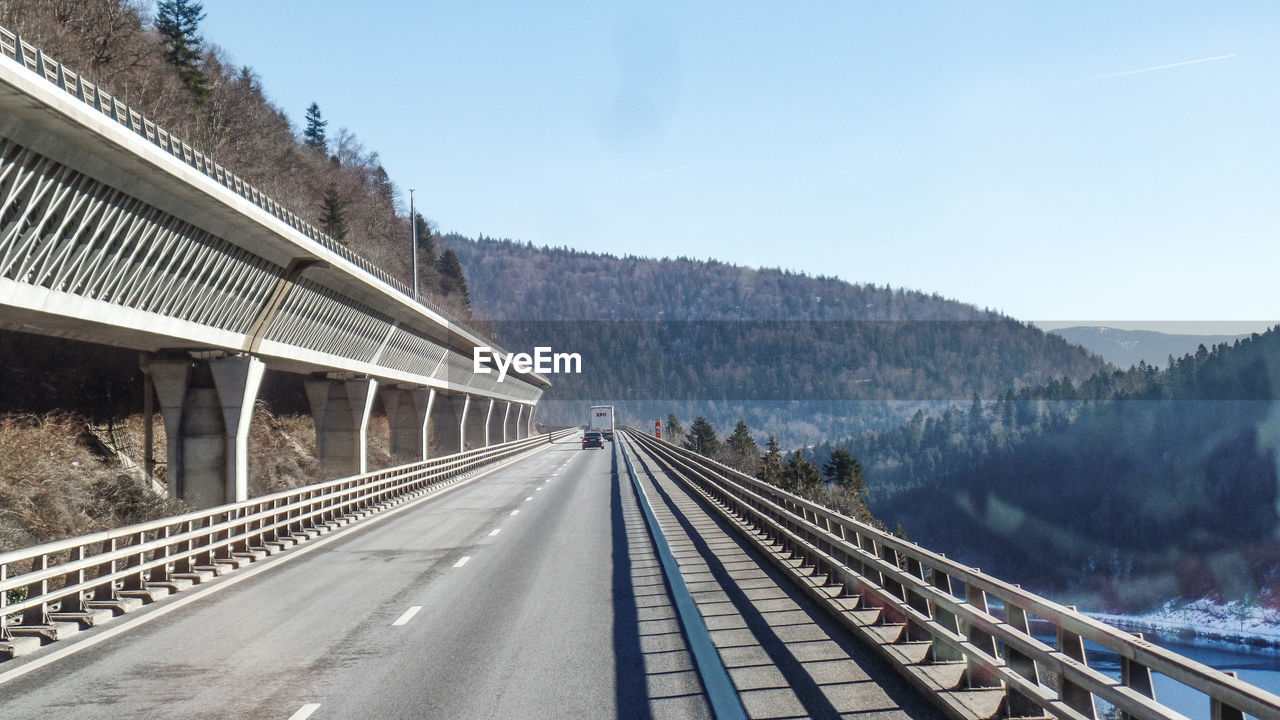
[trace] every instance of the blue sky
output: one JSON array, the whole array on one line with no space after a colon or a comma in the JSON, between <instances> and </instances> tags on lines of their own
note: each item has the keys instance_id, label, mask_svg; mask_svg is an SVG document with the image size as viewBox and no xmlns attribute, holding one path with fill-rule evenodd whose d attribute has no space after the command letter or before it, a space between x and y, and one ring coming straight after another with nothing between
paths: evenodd
<instances>
[{"instance_id":1,"label":"blue sky","mask_svg":"<svg viewBox=\"0 0 1280 720\"><path fill-rule=\"evenodd\" d=\"M1280 4L1267 2L716 3L312 2L208 0L204 36L259 74L270 97L300 125L308 103L319 102L332 134L345 125L380 156L400 189L415 188L419 207L443 229L623 254L710 257L752 266L781 266L854 281L921 289L1041 322L1184 322L1159 329L1226 330L1225 320L1253 329L1277 317L1280 210Z\"/></svg>"}]
</instances>

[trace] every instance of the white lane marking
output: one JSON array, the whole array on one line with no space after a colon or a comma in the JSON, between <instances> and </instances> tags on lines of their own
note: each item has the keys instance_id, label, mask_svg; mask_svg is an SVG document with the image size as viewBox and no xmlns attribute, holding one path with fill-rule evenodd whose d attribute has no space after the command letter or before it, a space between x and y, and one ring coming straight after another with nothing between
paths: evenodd
<instances>
[{"instance_id":1,"label":"white lane marking","mask_svg":"<svg viewBox=\"0 0 1280 720\"><path fill-rule=\"evenodd\" d=\"M471 558L471 556L463 556L452 566L455 568L459 568L465 565Z\"/></svg>"},{"instance_id":2,"label":"white lane marking","mask_svg":"<svg viewBox=\"0 0 1280 720\"><path fill-rule=\"evenodd\" d=\"M310 717L313 713L321 707L321 703L310 703L304 705L300 708L292 715L290 716L289 720L305 720Z\"/></svg>"},{"instance_id":3,"label":"white lane marking","mask_svg":"<svg viewBox=\"0 0 1280 720\"><path fill-rule=\"evenodd\" d=\"M361 522L352 524L326 536L322 536L290 550L285 554L273 557L227 577L213 579L207 589L194 589L187 591L192 594L177 597L169 605L163 605L84 640L72 641L70 645L59 648L10 670L0 672L0 686L64 658L95 646L134 628L164 616L187 605L234 586L263 572L293 561L339 539L366 529L419 505L467 486L478 480L551 447L546 445L481 471L476 475L418 498L398 507L383 511ZM459 561L455 568L464 564L469 557ZM169 602L168 597L160 602Z\"/></svg>"},{"instance_id":4,"label":"white lane marking","mask_svg":"<svg viewBox=\"0 0 1280 720\"><path fill-rule=\"evenodd\" d=\"M525 501L532 501L534 497L530 496L525 498Z\"/></svg>"},{"instance_id":5,"label":"white lane marking","mask_svg":"<svg viewBox=\"0 0 1280 720\"><path fill-rule=\"evenodd\" d=\"M413 606L408 609L391 624L394 626L402 626L408 623L422 608L422 606Z\"/></svg>"},{"instance_id":6,"label":"white lane marking","mask_svg":"<svg viewBox=\"0 0 1280 720\"><path fill-rule=\"evenodd\" d=\"M518 510L514 510L509 514L512 516L513 516L517 515L520 511L517 509Z\"/></svg>"},{"instance_id":7,"label":"white lane marking","mask_svg":"<svg viewBox=\"0 0 1280 720\"><path fill-rule=\"evenodd\" d=\"M539 487L535 487L535 492L541 490L541 489L540 485Z\"/></svg>"},{"instance_id":8,"label":"white lane marking","mask_svg":"<svg viewBox=\"0 0 1280 720\"><path fill-rule=\"evenodd\" d=\"M489 533L489 536L492 537L497 535L501 532L501 528L496 528Z\"/></svg>"}]
</instances>

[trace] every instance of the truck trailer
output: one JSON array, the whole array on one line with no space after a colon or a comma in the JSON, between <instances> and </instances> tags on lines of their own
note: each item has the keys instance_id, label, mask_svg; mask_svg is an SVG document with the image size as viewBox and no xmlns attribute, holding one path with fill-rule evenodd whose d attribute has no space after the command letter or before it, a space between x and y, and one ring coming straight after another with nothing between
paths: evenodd
<instances>
[{"instance_id":1,"label":"truck trailer","mask_svg":"<svg viewBox=\"0 0 1280 720\"><path fill-rule=\"evenodd\" d=\"M607 440L612 441L614 433L614 407L611 405L599 405L597 406L591 406L589 414L588 432L594 431L602 433Z\"/></svg>"}]
</instances>

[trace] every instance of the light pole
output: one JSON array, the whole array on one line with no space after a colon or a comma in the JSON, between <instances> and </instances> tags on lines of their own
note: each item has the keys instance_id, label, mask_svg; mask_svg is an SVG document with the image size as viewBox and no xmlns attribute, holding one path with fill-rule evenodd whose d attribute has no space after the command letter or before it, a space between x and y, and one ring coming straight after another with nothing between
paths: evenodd
<instances>
[{"instance_id":1,"label":"light pole","mask_svg":"<svg viewBox=\"0 0 1280 720\"><path fill-rule=\"evenodd\" d=\"M412 269L414 300L418 301L419 297L418 286L418 254L416 228L416 215L414 205L414 189L410 188L410 196L411 202L410 213L411 233L412 255Z\"/></svg>"}]
</instances>

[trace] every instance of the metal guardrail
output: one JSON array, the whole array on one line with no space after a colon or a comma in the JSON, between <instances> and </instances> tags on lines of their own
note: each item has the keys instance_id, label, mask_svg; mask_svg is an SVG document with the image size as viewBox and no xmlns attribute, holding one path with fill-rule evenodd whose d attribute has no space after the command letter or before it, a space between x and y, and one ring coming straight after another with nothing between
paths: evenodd
<instances>
[{"instance_id":1,"label":"metal guardrail","mask_svg":"<svg viewBox=\"0 0 1280 720\"><path fill-rule=\"evenodd\" d=\"M416 299L408 286L345 245L335 240L218 163L210 156L193 147L47 55L6 28L0 26L0 54L12 59L101 114L109 118L283 222L293 229L351 263L401 295L428 308L465 332L477 338L482 336L454 317L437 304L421 296ZM506 352L494 345L495 350Z\"/></svg>"},{"instance_id":2,"label":"metal guardrail","mask_svg":"<svg viewBox=\"0 0 1280 720\"><path fill-rule=\"evenodd\" d=\"M1056 603L694 453L630 429L626 433L668 471L691 485L762 546L799 558L829 585L843 586L844 604L810 586L811 593L891 661L914 686L929 693L953 718L978 718L959 696L964 689L1004 691L999 713L1006 717L1052 716L1066 720L1092 720L1099 717L1098 699L1114 707L1125 720L1186 720L1179 712L1157 702L1152 681L1153 671L1207 696L1213 720L1243 719L1245 714L1263 720L1280 719L1280 697ZM1095 643L1121 657L1121 680L1115 680L1089 664L1084 641ZM1057 646L1049 645L1033 634L1032 628L1052 627ZM961 672L938 672L940 665L950 665Z\"/></svg>"},{"instance_id":3,"label":"metal guardrail","mask_svg":"<svg viewBox=\"0 0 1280 720\"><path fill-rule=\"evenodd\" d=\"M50 613L81 613L96 603L117 602L123 592L145 590L149 584L169 583L178 576L214 569L217 564L256 558L269 549L282 549L310 536L325 525L386 503L458 482L465 473L573 433L571 429L276 493L241 502L21 549L0 554L0 643L22 627L39 632L50 625ZM10 602L12 593L22 597Z\"/></svg>"}]
</instances>

